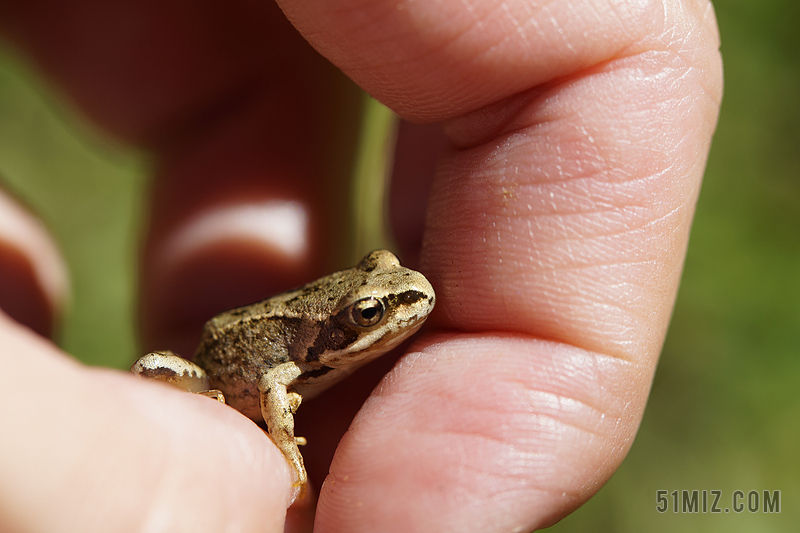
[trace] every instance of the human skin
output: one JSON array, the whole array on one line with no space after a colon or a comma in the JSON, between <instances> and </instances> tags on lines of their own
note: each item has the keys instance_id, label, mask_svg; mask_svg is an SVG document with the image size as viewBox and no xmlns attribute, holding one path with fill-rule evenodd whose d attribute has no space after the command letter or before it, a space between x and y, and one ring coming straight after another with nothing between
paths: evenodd
<instances>
[{"instance_id":1,"label":"human skin","mask_svg":"<svg viewBox=\"0 0 800 533\"><path fill-rule=\"evenodd\" d=\"M717 26L710 3L700 0L651 2L442 0L437 2L283 0L278 3L298 34L274 5L258 0L227 3L54 1L30 2L0 1L0 27L92 120L122 140L150 149L157 161L150 225L142 260L142 320L146 344L191 352L190 324L233 295L253 300L328 272L346 236L333 198L341 176L325 166L339 148L335 119L350 94L340 78L299 35L368 92L409 121L440 125L448 143L431 178L420 250L407 250L437 290L437 306L429 325L368 398L339 443L318 495L293 506L287 530L307 531L316 502L315 532L430 531L489 532L526 531L551 525L590 498L621 464L637 431L677 291L688 234L723 90ZM225 406L114 371L81 366L43 338L2 315L0 322L0 360L5 378L0 394L0 530L10 531L284 531L284 510L292 501L291 471L277 450L255 425ZM311 215L299 255L230 226L213 242L185 237L211 213L276 199L297 201ZM64 290L46 237L30 218L11 209L9 216L36 236L21 243L0 226L0 262L28 261L31 268L8 268L4 282L46 295L38 320L59 312ZM322 406L309 402L307 428L349 417L348 390L338 387ZM335 442L305 449L308 463ZM416 214L412 206L393 205L394 209ZM236 259L217 260L223 248Z\"/></svg>"}]
</instances>

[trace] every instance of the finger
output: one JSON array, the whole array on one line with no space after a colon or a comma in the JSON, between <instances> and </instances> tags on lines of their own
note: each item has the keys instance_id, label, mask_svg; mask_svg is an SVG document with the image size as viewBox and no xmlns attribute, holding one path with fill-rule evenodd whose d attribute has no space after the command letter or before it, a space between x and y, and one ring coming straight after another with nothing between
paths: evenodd
<instances>
[{"instance_id":1,"label":"finger","mask_svg":"<svg viewBox=\"0 0 800 533\"><path fill-rule=\"evenodd\" d=\"M464 332L506 332L510 337L484 333L482 343L470 335L443 337L420 348L426 354L396 368L385 381L386 392L367 404L341 445L321 495L317 527L394 530L485 530L486 506L463 504L479 497L493 504L492 523L524 530L549 524L585 500L605 481L624 456L638 424L675 295L694 206L719 106L721 76L715 20L709 3L611 4L586 2L465 3L461 2L340 4L327 11L323 2L281 2L283 9L314 46L403 116L419 120L443 120L455 151L443 161L432 189L423 252L423 270L435 280L438 326ZM422 421L398 417L399 406ZM358 514L346 502L360 502Z\"/></svg>"},{"instance_id":2,"label":"finger","mask_svg":"<svg viewBox=\"0 0 800 533\"><path fill-rule=\"evenodd\" d=\"M317 520L350 531L366 530L364 522L378 523L387 531L530 531L552 524L589 498L614 471L630 446L629 437L636 429L649 384L647 369L633 368L630 362L557 343L499 333L493 334L439 336L420 344L395 367L360 412L342 440L321 493Z\"/></svg>"},{"instance_id":3,"label":"finger","mask_svg":"<svg viewBox=\"0 0 800 533\"><path fill-rule=\"evenodd\" d=\"M24 209L0 189L0 308L10 317L41 335L49 337L53 335L67 299L68 289L66 267L53 241L41 222Z\"/></svg>"},{"instance_id":4,"label":"finger","mask_svg":"<svg viewBox=\"0 0 800 533\"><path fill-rule=\"evenodd\" d=\"M183 393L163 385L133 378L121 372L86 368L60 354L55 347L0 316L0 363L8 374L21 378L7 381L0 391L0 423L4 432L0 444L0 501L4 502L0 524L4 531L106 531L123 529L127 531L284 531L284 515L292 497L290 487L292 472L282 455L265 439L261 430L234 410L202 396Z\"/></svg>"},{"instance_id":5,"label":"finger","mask_svg":"<svg viewBox=\"0 0 800 533\"><path fill-rule=\"evenodd\" d=\"M672 22L660 3L562 2L441 2L420 4L384 1L363 2L349 1L333 5L319 0L303 2L280 0L279 4L291 21L314 46L371 94L405 117L428 121L440 120L479 109L553 80L602 63L612 58L641 53L657 44L652 38L669 39L659 33ZM496 121L513 116L517 110L510 101L484 112L482 119ZM700 2L686 6L687 16L703 18L707 3ZM490 130L491 123L483 123L478 131Z\"/></svg>"}]
</instances>

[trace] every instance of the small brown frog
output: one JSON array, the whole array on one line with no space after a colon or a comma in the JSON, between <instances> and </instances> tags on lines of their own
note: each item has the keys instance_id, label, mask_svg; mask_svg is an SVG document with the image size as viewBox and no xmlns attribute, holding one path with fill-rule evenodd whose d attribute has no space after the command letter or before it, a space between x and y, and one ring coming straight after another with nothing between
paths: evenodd
<instances>
[{"instance_id":1,"label":"small brown frog","mask_svg":"<svg viewBox=\"0 0 800 533\"><path fill-rule=\"evenodd\" d=\"M432 286L421 273L402 267L396 257L387 250L368 253L355 267L326 276L295 290L287 292L258 303L221 313L206 323L192 363L168 351L150 353L137 360L131 369L134 374L168 382L186 390L212 396L227 403L255 421L265 420L270 436L297 473L296 486L305 489L307 476L298 444L305 444L305 439L294 435L294 415L304 397L308 398L340 380L363 364L389 351L418 330L434 307L435 295Z\"/></svg>"}]
</instances>

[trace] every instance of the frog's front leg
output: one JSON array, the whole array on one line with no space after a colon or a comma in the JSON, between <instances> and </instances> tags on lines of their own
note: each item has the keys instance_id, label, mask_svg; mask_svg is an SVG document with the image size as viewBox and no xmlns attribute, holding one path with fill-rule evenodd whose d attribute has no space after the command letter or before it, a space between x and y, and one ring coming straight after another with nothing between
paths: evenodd
<instances>
[{"instance_id":1,"label":"frog's front leg","mask_svg":"<svg viewBox=\"0 0 800 533\"><path fill-rule=\"evenodd\" d=\"M303 372L294 362L287 362L274 367L261 376L259 383L259 388L261 395L261 407L262 415L267 425L269 435L295 470L298 478L294 486L299 487L304 490L307 480L307 476L302 457L297 444L305 444L305 439L294 436L294 420L293 416L301 402L302 398L298 393L287 390Z\"/></svg>"},{"instance_id":2,"label":"frog's front leg","mask_svg":"<svg viewBox=\"0 0 800 533\"><path fill-rule=\"evenodd\" d=\"M168 383L187 391L215 398L221 402L225 402L222 392L215 389L209 389L209 379L204 369L170 351L150 352L139 359L132 365L131 370L135 375Z\"/></svg>"}]
</instances>

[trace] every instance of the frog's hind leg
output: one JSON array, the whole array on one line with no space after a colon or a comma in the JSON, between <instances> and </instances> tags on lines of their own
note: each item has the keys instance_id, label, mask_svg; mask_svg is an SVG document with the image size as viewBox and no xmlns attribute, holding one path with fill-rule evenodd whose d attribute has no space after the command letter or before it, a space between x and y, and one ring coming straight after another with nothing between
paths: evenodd
<instances>
[{"instance_id":1,"label":"frog's hind leg","mask_svg":"<svg viewBox=\"0 0 800 533\"><path fill-rule=\"evenodd\" d=\"M215 398L224 404L224 397L221 391L209 388L209 379L204 369L170 351L150 352L137 360L131 367L131 371L136 375L150 379L154 379L168 383L187 391Z\"/></svg>"},{"instance_id":2,"label":"frog's hind leg","mask_svg":"<svg viewBox=\"0 0 800 533\"><path fill-rule=\"evenodd\" d=\"M294 486L301 488L301 495L305 492L307 477L302 456L298 448L298 444L305 444L305 438L294 436L294 415L300 404L302 399L298 393L287 391L288 387L303 373L293 361L278 365L266 372L259 380L259 389L261 393L261 407L262 415L267 424L269 436L277 446L294 469L297 475L297 480Z\"/></svg>"}]
</instances>

